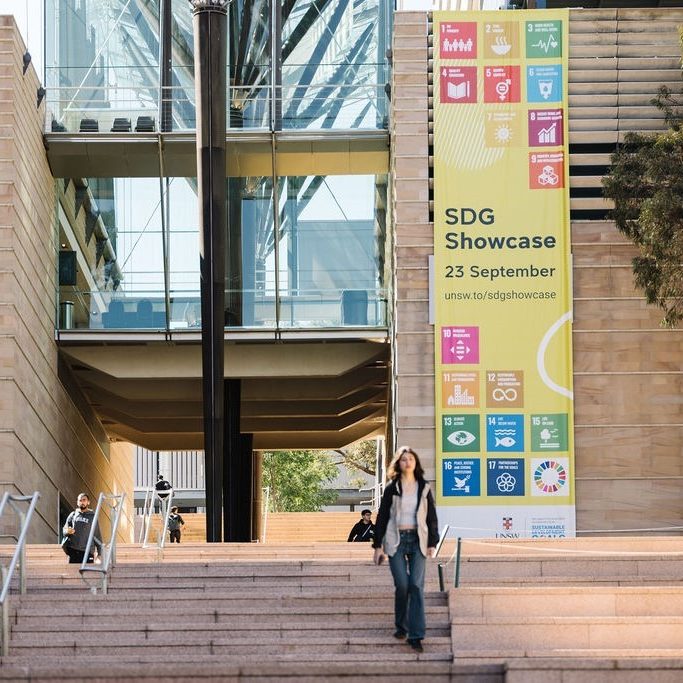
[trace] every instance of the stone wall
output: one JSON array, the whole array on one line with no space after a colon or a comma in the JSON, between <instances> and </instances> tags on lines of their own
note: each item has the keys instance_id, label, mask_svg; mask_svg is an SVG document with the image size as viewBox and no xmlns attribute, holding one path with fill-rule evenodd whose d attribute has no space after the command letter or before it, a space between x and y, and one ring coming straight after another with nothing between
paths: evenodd
<instances>
[{"instance_id":1,"label":"stone wall","mask_svg":"<svg viewBox=\"0 0 683 683\"><path fill-rule=\"evenodd\" d=\"M58 536L58 507L60 494L73 506L79 490L88 491L95 501L100 491L129 492L129 499L122 524L122 539L132 540L132 447L126 444L109 444L105 431L69 383L68 372L60 367L54 331L56 296L57 256L55 183L47 163L42 136L45 103L36 108L36 91L40 83L32 66L22 75L25 47L12 17L0 17L0 490L26 495L39 490L41 497L29 540L33 542L55 542ZM10 528L2 528L3 533L13 533Z\"/></svg>"}]
</instances>

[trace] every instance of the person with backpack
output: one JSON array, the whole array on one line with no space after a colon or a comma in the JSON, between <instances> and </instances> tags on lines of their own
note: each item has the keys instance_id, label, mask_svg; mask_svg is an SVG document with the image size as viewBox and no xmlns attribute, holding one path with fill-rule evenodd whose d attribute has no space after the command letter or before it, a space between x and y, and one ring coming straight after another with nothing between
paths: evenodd
<instances>
[{"instance_id":1,"label":"person with backpack","mask_svg":"<svg viewBox=\"0 0 683 683\"><path fill-rule=\"evenodd\" d=\"M349 542L370 542L374 541L375 527L371 520L371 510L365 508L361 513L361 520L352 528L347 540Z\"/></svg>"},{"instance_id":2,"label":"person with backpack","mask_svg":"<svg viewBox=\"0 0 683 683\"><path fill-rule=\"evenodd\" d=\"M158 474L158 479L155 485L155 489L157 492L160 499L166 498L169 494L168 492L173 488L170 482L166 480L162 474Z\"/></svg>"},{"instance_id":3,"label":"person with backpack","mask_svg":"<svg viewBox=\"0 0 683 683\"><path fill-rule=\"evenodd\" d=\"M64 537L63 546L65 551L69 558L69 563L79 564L83 562L93 520L95 513L89 506L91 502L87 493L78 494L76 509L69 514L63 528ZM102 546L101 535L98 522L96 522L93 539L94 549L91 547L87 562L92 564L95 560L93 549L97 551L98 557L102 557Z\"/></svg>"},{"instance_id":4,"label":"person with backpack","mask_svg":"<svg viewBox=\"0 0 683 683\"><path fill-rule=\"evenodd\" d=\"M185 523L182 517L178 512L178 506L173 506L169 515L168 522L168 528L170 536L170 543L177 542L179 545L181 536L181 527L184 527Z\"/></svg>"}]
</instances>

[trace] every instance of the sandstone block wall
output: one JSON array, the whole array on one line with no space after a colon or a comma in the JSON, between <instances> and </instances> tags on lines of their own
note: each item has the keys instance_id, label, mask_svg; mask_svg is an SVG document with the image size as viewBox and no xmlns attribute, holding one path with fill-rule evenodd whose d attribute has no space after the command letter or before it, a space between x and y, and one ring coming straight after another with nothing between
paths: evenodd
<instances>
[{"instance_id":1,"label":"sandstone block wall","mask_svg":"<svg viewBox=\"0 0 683 683\"><path fill-rule=\"evenodd\" d=\"M56 202L55 183L47 163L42 136L44 104L36 108L36 92L40 83L32 66L22 75L24 45L12 17L0 17L0 490L27 495L37 490L42 494L29 539L33 542L56 542L58 535L58 503L60 494L72 505L79 491L88 491L95 500L99 491L130 492L121 529L121 539L132 540L132 447L126 444L110 444L101 425L79 397L59 363L54 331L57 277ZM0 531L11 534L8 522Z\"/></svg>"}]
</instances>

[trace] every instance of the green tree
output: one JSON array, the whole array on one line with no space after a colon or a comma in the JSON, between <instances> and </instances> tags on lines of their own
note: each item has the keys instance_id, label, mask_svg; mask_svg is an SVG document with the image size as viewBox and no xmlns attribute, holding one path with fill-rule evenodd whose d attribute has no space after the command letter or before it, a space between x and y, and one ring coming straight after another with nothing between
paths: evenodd
<instances>
[{"instance_id":1,"label":"green tree","mask_svg":"<svg viewBox=\"0 0 683 683\"><path fill-rule=\"evenodd\" d=\"M343 465L352 473L363 473L368 475L375 476L376 472L376 440L365 440L354 443L343 449L339 449L334 451L340 458L337 462L338 465Z\"/></svg>"},{"instance_id":2,"label":"green tree","mask_svg":"<svg viewBox=\"0 0 683 683\"><path fill-rule=\"evenodd\" d=\"M338 495L334 490L325 489L324 485L335 479L338 473L337 467L324 451L308 450L292 450L290 451L266 451L263 455L263 485L270 488L270 499L269 508L271 512L295 512L318 511L324 506L333 504Z\"/></svg>"},{"instance_id":3,"label":"green tree","mask_svg":"<svg viewBox=\"0 0 683 683\"><path fill-rule=\"evenodd\" d=\"M636 286L643 290L648 303L658 305L664 312L663 325L673 327L683 318L683 133L681 129L680 100L663 86L658 97L651 102L664 112L668 130L658 134L628 133L624 142L612 156L610 172L603 179L604 196L615 201L612 216L618 229L638 246L640 254L632 260Z\"/></svg>"}]
</instances>

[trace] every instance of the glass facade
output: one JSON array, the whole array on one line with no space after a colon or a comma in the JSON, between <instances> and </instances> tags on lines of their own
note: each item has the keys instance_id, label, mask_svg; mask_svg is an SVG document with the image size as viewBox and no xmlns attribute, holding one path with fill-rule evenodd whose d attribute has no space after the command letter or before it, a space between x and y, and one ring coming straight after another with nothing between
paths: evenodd
<instances>
[{"instance_id":1,"label":"glass facade","mask_svg":"<svg viewBox=\"0 0 683 683\"><path fill-rule=\"evenodd\" d=\"M239 242L233 241L226 256L226 327L289 328L386 325L386 293L382 281L379 248L386 230L381 202L382 188L386 188L386 176L280 176L275 186L271 177L227 178L229 197L229 223L238 225ZM63 225L60 236L63 250L80 249L85 260L92 256L88 286L61 285L60 302L70 302L76 307L69 326L85 329L186 329L201 328L199 254L195 178L117 178L89 180L86 189L88 206L69 227ZM108 230L106 248L100 246L105 205L107 221L116 225ZM88 240L88 218L91 206L96 207L97 226ZM279 206L277 220L273 208Z\"/></svg>"},{"instance_id":2,"label":"glass facade","mask_svg":"<svg viewBox=\"0 0 683 683\"><path fill-rule=\"evenodd\" d=\"M273 3L268 0L236 0L229 5L228 89L228 120L230 129L273 130L376 129L386 127L387 48L391 2L387 0L293 0ZM192 17L187 0L170 0L170 41L160 40L160 14L165 4L160 0L46 0L46 82L50 132L150 132L158 130L191 130L195 128L195 106ZM271 26L282 27L274 33Z\"/></svg>"},{"instance_id":3,"label":"glass facade","mask_svg":"<svg viewBox=\"0 0 683 683\"><path fill-rule=\"evenodd\" d=\"M386 181L385 175L277 175L277 145L269 170L237 164L230 174L266 172L270 175L226 178L228 199L225 326L239 328L333 328L343 326L385 326L387 317L384 269ZM391 3L387 0L234 0L228 7L227 92L228 125L234 138L257 130L266 133L334 130L341 136L386 128L386 54ZM95 330L189 330L201 328L197 180L191 177L99 178L63 180L62 212L59 222L61 251L77 253L78 279L59 283L60 327ZM49 132L91 132L96 146L98 133L166 133L189 131L195 128L194 44L191 8L187 0L46 0L46 74ZM300 173L316 169L314 154L304 151L305 162L292 164Z\"/></svg>"}]
</instances>

